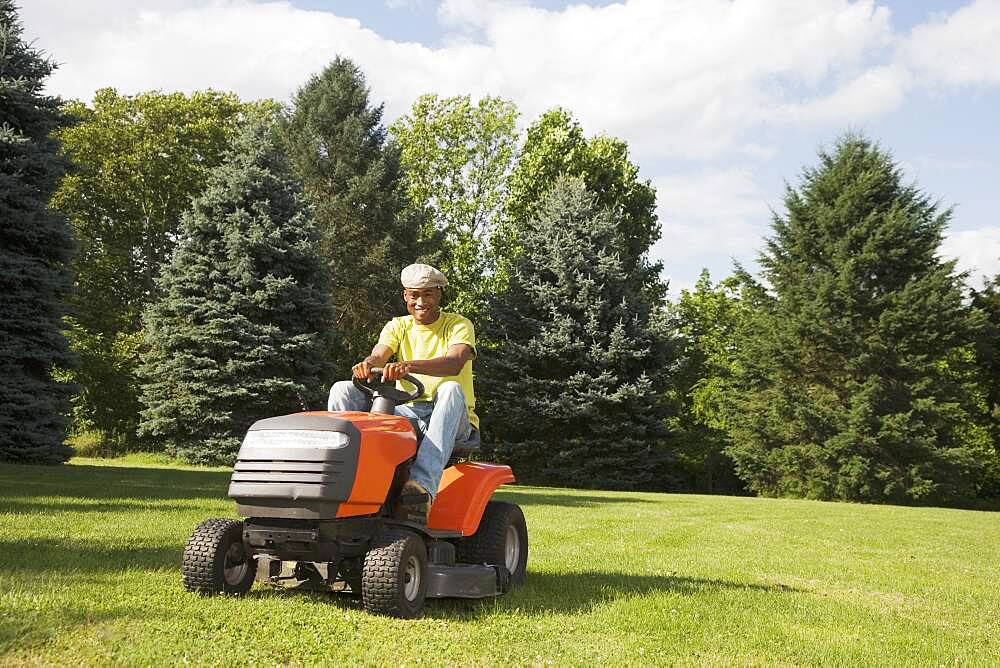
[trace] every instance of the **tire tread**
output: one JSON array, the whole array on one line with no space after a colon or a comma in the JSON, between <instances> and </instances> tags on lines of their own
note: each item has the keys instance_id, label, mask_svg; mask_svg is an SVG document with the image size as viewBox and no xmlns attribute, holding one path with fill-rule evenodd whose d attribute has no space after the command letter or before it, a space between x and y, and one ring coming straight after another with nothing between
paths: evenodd
<instances>
[{"instance_id":1,"label":"tire tread","mask_svg":"<svg viewBox=\"0 0 1000 668\"><path fill-rule=\"evenodd\" d=\"M403 557L407 549L408 541L420 539L416 534L402 530L389 530L380 534L373 539L364 559L361 577L362 603L365 610L370 613L398 617L413 617L420 609L414 610L403 604L400 588L400 582ZM424 603L421 599L419 608Z\"/></svg>"},{"instance_id":2,"label":"tire tread","mask_svg":"<svg viewBox=\"0 0 1000 668\"><path fill-rule=\"evenodd\" d=\"M220 547L226 539L228 533L233 532L242 537L243 522L226 518L210 518L200 523L188 540L182 556L182 569L183 583L186 590L204 595L214 595L224 593L243 594L252 586L256 568L256 559L251 557L252 562L245 581L234 587L226 584L222 576L218 561L224 554L220 557Z\"/></svg>"}]
</instances>

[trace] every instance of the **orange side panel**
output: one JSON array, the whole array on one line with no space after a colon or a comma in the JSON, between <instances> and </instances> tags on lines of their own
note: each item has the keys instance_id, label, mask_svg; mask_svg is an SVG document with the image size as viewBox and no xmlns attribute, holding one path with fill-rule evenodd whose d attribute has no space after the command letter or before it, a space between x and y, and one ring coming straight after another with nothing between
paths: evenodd
<instances>
[{"instance_id":1,"label":"orange side panel","mask_svg":"<svg viewBox=\"0 0 1000 668\"><path fill-rule=\"evenodd\" d=\"M416 435L410 422L404 417L362 412L320 413L334 415L351 421L361 434L357 474L349 498L339 506L336 518L376 514L384 502L398 465L416 453Z\"/></svg>"},{"instance_id":2,"label":"orange side panel","mask_svg":"<svg viewBox=\"0 0 1000 668\"><path fill-rule=\"evenodd\" d=\"M477 530L486 505L496 488L503 484L514 482L515 478L509 466L483 463L467 462L447 468L443 473L440 485L428 521L429 529L457 531L466 536L474 534Z\"/></svg>"}]
</instances>

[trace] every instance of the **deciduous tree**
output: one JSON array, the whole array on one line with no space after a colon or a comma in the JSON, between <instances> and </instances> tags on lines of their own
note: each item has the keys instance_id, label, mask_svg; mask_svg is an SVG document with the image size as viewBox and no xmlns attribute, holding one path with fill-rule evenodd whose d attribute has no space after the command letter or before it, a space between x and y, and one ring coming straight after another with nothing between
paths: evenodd
<instances>
[{"instance_id":1,"label":"deciduous tree","mask_svg":"<svg viewBox=\"0 0 1000 668\"><path fill-rule=\"evenodd\" d=\"M979 371L979 387L982 396L984 419L988 427L993 446L993 456L989 465L987 480L982 492L982 496L1000 498L1000 273L979 290L974 290L972 296L972 305L984 314L986 323L976 342L976 358Z\"/></svg>"},{"instance_id":2,"label":"deciduous tree","mask_svg":"<svg viewBox=\"0 0 1000 668\"><path fill-rule=\"evenodd\" d=\"M69 218L80 250L73 263L76 280L69 334L81 365L72 375L81 388L74 407L77 429L95 430L104 438L106 448L131 447L138 421L138 380L136 373L142 343L141 312L159 294L155 279L175 246L179 216L204 187L207 170L218 164L238 122L261 105L244 105L233 95L210 91L191 94L150 92L132 96L121 95L112 89L98 90L91 105L73 101L66 110L81 121L59 133L65 153L77 168L62 180L51 204Z\"/></svg>"},{"instance_id":3,"label":"deciduous tree","mask_svg":"<svg viewBox=\"0 0 1000 668\"><path fill-rule=\"evenodd\" d=\"M679 473L690 490L719 493L739 493L743 487L725 450L729 442L722 405L727 385L731 383L737 358L736 351L754 304L743 280L745 273L741 271L713 286L708 270L703 270L693 290L683 290L676 304L670 306L680 345L678 367L665 396L673 412L668 421L672 433L671 446L676 453Z\"/></svg>"},{"instance_id":4,"label":"deciduous tree","mask_svg":"<svg viewBox=\"0 0 1000 668\"><path fill-rule=\"evenodd\" d=\"M500 224L506 203L508 178L514 162L518 138L515 124L519 113L513 103L497 97L484 97L474 104L468 95L444 98L430 93L419 98L410 111L391 127L400 144L403 163L407 173L407 192L414 205L426 208L430 213L429 226L423 230L424 238L433 239L438 232L443 237L442 270L449 276L449 307L478 322L484 314L484 296L495 287L492 280L495 269L494 257L489 251L489 240Z\"/></svg>"},{"instance_id":5,"label":"deciduous tree","mask_svg":"<svg viewBox=\"0 0 1000 668\"><path fill-rule=\"evenodd\" d=\"M529 127L524 145L510 178L510 191L506 205L506 216L492 243L500 265L501 280L508 262L523 248L523 229L532 221L545 196L562 176L579 176L600 206L614 212L619 226L620 258L628 272L638 272L652 298L663 299L666 287L660 282L661 263L649 261L647 250L661 235L656 213L656 193L650 182L640 180L638 166L630 160L627 144L618 138L602 135L585 139L582 127L566 109L556 108L545 113Z\"/></svg>"}]
</instances>

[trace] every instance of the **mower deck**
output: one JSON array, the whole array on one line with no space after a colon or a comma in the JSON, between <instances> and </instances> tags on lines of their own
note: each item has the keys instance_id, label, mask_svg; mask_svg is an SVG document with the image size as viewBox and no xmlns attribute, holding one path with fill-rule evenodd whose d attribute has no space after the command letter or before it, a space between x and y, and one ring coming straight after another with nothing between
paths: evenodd
<instances>
[{"instance_id":1,"label":"mower deck","mask_svg":"<svg viewBox=\"0 0 1000 668\"><path fill-rule=\"evenodd\" d=\"M485 598L501 595L509 589L510 583L509 572L501 566L466 564L428 562L427 567L427 581L426 598ZM259 554L256 581L301 590L338 592L349 591L349 585L343 580L337 578L336 570L326 563L284 561L265 555ZM304 562L311 565L306 570L301 567Z\"/></svg>"}]
</instances>

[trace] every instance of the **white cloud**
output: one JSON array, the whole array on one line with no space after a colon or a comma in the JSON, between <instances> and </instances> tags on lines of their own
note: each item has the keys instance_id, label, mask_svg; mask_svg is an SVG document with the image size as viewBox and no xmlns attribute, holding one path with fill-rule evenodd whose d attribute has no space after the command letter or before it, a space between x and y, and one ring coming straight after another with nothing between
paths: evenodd
<instances>
[{"instance_id":1,"label":"white cloud","mask_svg":"<svg viewBox=\"0 0 1000 668\"><path fill-rule=\"evenodd\" d=\"M988 226L980 228L948 232L941 246L941 257L958 260L957 265L958 271L970 271L970 283L975 286L980 286L982 276L992 277L1000 273L1000 226Z\"/></svg>"},{"instance_id":2,"label":"white cloud","mask_svg":"<svg viewBox=\"0 0 1000 668\"><path fill-rule=\"evenodd\" d=\"M272 97L286 100L304 81L338 54L351 55L363 66L366 61L379 63L383 51L391 48L390 60L420 62L429 50L417 44L388 42L356 21L327 12L296 9L286 2L256 3L234 0L205 3L164 0L148 0L129 9L118 8L115 21L106 23L99 7L91 14L78 14L73 21L57 22L54 31L39 34L39 43L56 45L48 49L56 59L64 63L50 79L49 89L70 97L89 98L96 88L111 85L128 94L148 89L185 90L212 88L237 91L243 98ZM40 0L31 9L56 13L59 1ZM414 95L403 82L393 88ZM375 67L376 76L387 68Z\"/></svg>"},{"instance_id":3,"label":"white cloud","mask_svg":"<svg viewBox=\"0 0 1000 668\"><path fill-rule=\"evenodd\" d=\"M833 74L856 69L870 49L884 46L890 38L888 11L869 2L849 3L839 0L784 1L764 0L678 2L669 4L656 0L638 0L597 8L577 4L559 12L482 0L448 0L441 7L442 16L455 24L479 28L494 64L529 117L556 103L572 109L587 128L627 137L639 156L681 155L691 157L710 157L735 147L751 127L786 121L778 112L818 96ZM868 102L861 98L853 116L863 116Z\"/></svg>"},{"instance_id":4,"label":"white cloud","mask_svg":"<svg viewBox=\"0 0 1000 668\"><path fill-rule=\"evenodd\" d=\"M770 220L770 211L763 192L749 171L740 169L726 169L717 171L705 171L688 176L662 177L654 180L658 201L658 215L663 235L650 252L652 256L663 261L668 270L680 262L712 255L728 257L749 258L760 246Z\"/></svg>"},{"instance_id":5,"label":"white cloud","mask_svg":"<svg viewBox=\"0 0 1000 668\"><path fill-rule=\"evenodd\" d=\"M995 0L977 0L951 14L915 28L901 48L901 59L919 72L926 83L959 84L1000 84L1000 3Z\"/></svg>"},{"instance_id":6,"label":"white cloud","mask_svg":"<svg viewBox=\"0 0 1000 668\"><path fill-rule=\"evenodd\" d=\"M355 21L328 12L301 10L286 2L143 0L125 6L108 0L84 3L35 0L22 12L26 24L64 66L51 78L50 89L67 96L88 98L97 87L112 85L127 93L152 88L188 90L210 87L235 90L244 97L286 97L338 53L353 58L367 74L377 99L386 99L390 118L406 111L414 98L422 92L496 94L514 99L528 119L559 103L573 110L589 132L608 132L628 139L639 159L676 155L705 159L732 150L756 150L746 135L755 127L804 119L840 123L879 114L898 103L901 83L890 69L865 65L871 53L892 41L888 11L869 0L691 0L666 4L660 0L633 0L602 7L572 5L559 12L534 8L524 3L481 0L447 0L438 8L441 19L455 31L440 49L385 39Z\"/></svg>"},{"instance_id":7,"label":"white cloud","mask_svg":"<svg viewBox=\"0 0 1000 668\"><path fill-rule=\"evenodd\" d=\"M887 65L870 68L842 85L834 92L822 98L784 107L780 112L792 121L825 123L835 125L860 121L894 111L902 102L910 82L910 73L904 68L894 65Z\"/></svg>"},{"instance_id":8,"label":"white cloud","mask_svg":"<svg viewBox=\"0 0 1000 668\"><path fill-rule=\"evenodd\" d=\"M1000 85L1000 1L981 0L917 27L906 37L893 33L888 9L868 0L629 0L597 8L576 3L560 11L543 10L523 0L442 0L437 17L449 31L437 47L386 39L355 20L327 11L299 9L287 0L88 0L24 0L20 13L28 36L63 64L49 81L49 91L88 100L97 88L111 85L128 94L151 89L188 91L209 88L237 91L243 98L286 98L337 54L353 58L367 75L374 101L387 101L387 121L403 113L420 93L499 95L515 100L527 121L556 104L570 108L589 133L608 132L628 140L633 156L647 168L666 158L685 157L706 162L723 156L749 162L768 160L777 152L769 131L817 124L839 129L898 109L916 82L937 85ZM724 272L729 256L749 260L767 232L769 213L761 190L748 170L706 168L688 175L656 178L663 237L651 252L672 270L708 261ZM998 272L996 227L951 233L944 250L978 273ZM412 8L433 5L425 0L384 0L389 7Z\"/></svg>"}]
</instances>

